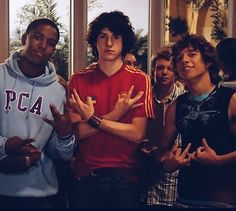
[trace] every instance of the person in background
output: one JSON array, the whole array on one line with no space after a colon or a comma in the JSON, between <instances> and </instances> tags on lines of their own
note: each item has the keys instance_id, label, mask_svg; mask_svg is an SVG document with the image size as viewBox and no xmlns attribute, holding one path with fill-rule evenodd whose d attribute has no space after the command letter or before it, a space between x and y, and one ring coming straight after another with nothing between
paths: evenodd
<instances>
[{"instance_id":1,"label":"person in background","mask_svg":"<svg viewBox=\"0 0 236 211\"><path fill-rule=\"evenodd\" d=\"M130 65L131 66L135 68L138 68L138 64L136 58L136 56L132 53L128 52L128 54L127 52L124 58L124 64Z\"/></svg>"},{"instance_id":2,"label":"person in background","mask_svg":"<svg viewBox=\"0 0 236 211\"><path fill-rule=\"evenodd\" d=\"M171 66L171 44L162 47L153 55L151 65L151 73L154 83L152 88L154 97L154 101L156 117L155 119L151 119L148 121L147 134L147 139L149 143L154 150L160 145L160 141L162 132L165 125L165 114L166 110L171 103L180 95L184 93L184 89L179 88L175 83L176 79L175 74ZM168 207L173 206L176 200L177 194L177 181L178 171L171 173L167 173L159 169L158 165L156 165L155 161L148 167L150 168L149 175L151 172L152 178L147 181L148 185L148 189L145 194L146 200L145 204L149 206ZM156 169L153 165L157 166ZM152 158L155 159L155 156Z\"/></svg>"},{"instance_id":3,"label":"person in background","mask_svg":"<svg viewBox=\"0 0 236 211\"><path fill-rule=\"evenodd\" d=\"M58 183L52 159L57 158L68 160L73 155L75 138L72 132L72 127L67 110L64 106L66 99L66 91L64 87L60 85L53 64L48 61L54 52L59 39L59 30L57 26L53 21L44 18L32 21L28 26L25 33L22 38L23 49L14 53L2 64L0 64L0 167L0 208L53 208L55 204L55 197L58 191Z\"/></svg>"},{"instance_id":4,"label":"person in background","mask_svg":"<svg viewBox=\"0 0 236 211\"><path fill-rule=\"evenodd\" d=\"M230 37L228 37L218 43L216 47L218 60L222 71L223 71L223 80L220 85L226 87L228 87L236 89L236 38Z\"/></svg>"},{"instance_id":5,"label":"person in background","mask_svg":"<svg viewBox=\"0 0 236 211\"><path fill-rule=\"evenodd\" d=\"M168 108L166 114L166 122L160 148L166 149L167 154L161 157L163 169L168 172L172 172L179 169L178 182L178 196L176 206L179 207L236 207L236 183L235 178L236 174L235 157L236 141L236 126L235 122L236 112L236 93L231 89L217 86L220 80L219 73L219 67L216 55L216 50L204 37L196 35L186 35L172 46L172 55L171 53L173 68L185 83L188 91L176 99ZM181 146L174 142L178 133L181 133Z\"/></svg>"},{"instance_id":6,"label":"person in background","mask_svg":"<svg viewBox=\"0 0 236 211\"><path fill-rule=\"evenodd\" d=\"M135 39L133 28L128 17L119 11L113 11L108 13L106 12L101 14L90 23L87 38L88 42L92 49L93 54L97 59L97 64L91 65L85 70L76 72L69 80L69 91L71 95L70 101L75 114L79 115L77 123L73 120L78 141L77 145L79 149L76 153L76 158L74 168L74 202L72 207L114 208L135 207L139 206L140 191L139 184L140 166L137 152L139 144L145 135L147 118L154 116L150 79L144 72L124 64L122 58L133 47ZM120 105L131 109L123 109Z\"/></svg>"}]
</instances>

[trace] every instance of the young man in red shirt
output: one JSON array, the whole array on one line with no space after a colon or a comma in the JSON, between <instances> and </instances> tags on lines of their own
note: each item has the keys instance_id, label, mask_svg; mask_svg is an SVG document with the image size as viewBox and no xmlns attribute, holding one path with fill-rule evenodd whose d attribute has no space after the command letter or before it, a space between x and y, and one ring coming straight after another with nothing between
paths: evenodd
<instances>
[{"instance_id":1,"label":"young man in red shirt","mask_svg":"<svg viewBox=\"0 0 236 211\"><path fill-rule=\"evenodd\" d=\"M132 26L128 17L119 11L114 11L109 13L103 13L90 23L87 40L92 48L93 55L97 58L97 64L91 65L87 69L75 73L70 79L69 84L69 88L71 96L71 103L76 105L76 109L82 120L75 123L75 129L78 141L78 148L74 168L74 173L76 180L74 187L74 194L73 207L137 207L139 203L139 189L138 185L139 173L139 163L137 152L140 141L144 138L146 127L147 118L153 117L153 107L150 81L149 76L142 71L127 65L123 64L122 57L133 47L135 38ZM127 110L125 107L132 108Z\"/></svg>"}]
</instances>

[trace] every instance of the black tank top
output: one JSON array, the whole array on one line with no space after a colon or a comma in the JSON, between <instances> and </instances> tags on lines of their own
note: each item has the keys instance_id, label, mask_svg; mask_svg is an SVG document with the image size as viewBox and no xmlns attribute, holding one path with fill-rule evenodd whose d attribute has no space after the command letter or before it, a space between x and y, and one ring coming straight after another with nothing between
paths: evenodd
<instances>
[{"instance_id":1,"label":"black tank top","mask_svg":"<svg viewBox=\"0 0 236 211\"><path fill-rule=\"evenodd\" d=\"M192 143L191 152L196 150L201 144L202 138L206 138L208 145L215 150L217 154L225 154L234 151L236 148L236 137L231 133L228 116L228 108L231 97L235 91L231 89L222 87L218 88L215 88L211 94L208 97L201 101L197 101L193 100L189 93L185 93L177 99L176 112L176 125L177 129L181 134L183 148L186 148L188 143ZM203 165L193 161L190 166L182 168L179 175L179 188L178 190L180 198L196 200L202 200L223 202L225 203L236 204L236 165L213 166L207 165Z\"/></svg>"}]
</instances>

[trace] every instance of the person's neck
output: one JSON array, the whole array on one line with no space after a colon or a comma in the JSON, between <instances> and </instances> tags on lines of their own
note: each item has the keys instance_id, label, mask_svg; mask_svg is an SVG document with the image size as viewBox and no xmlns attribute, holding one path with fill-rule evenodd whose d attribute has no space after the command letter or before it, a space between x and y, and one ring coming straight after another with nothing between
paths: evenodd
<instances>
[{"instance_id":1,"label":"person's neck","mask_svg":"<svg viewBox=\"0 0 236 211\"><path fill-rule=\"evenodd\" d=\"M99 68L108 76L112 76L113 75L118 71L119 71L123 64L122 60L120 59L121 60L111 61L98 61Z\"/></svg>"},{"instance_id":2,"label":"person's neck","mask_svg":"<svg viewBox=\"0 0 236 211\"><path fill-rule=\"evenodd\" d=\"M166 85L157 84L156 89L156 96L157 100L161 101L161 102L167 99L167 97L168 99L174 87L174 84Z\"/></svg>"},{"instance_id":3,"label":"person's neck","mask_svg":"<svg viewBox=\"0 0 236 211\"><path fill-rule=\"evenodd\" d=\"M192 96L199 96L201 95L212 91L216 85L212 83L210 77L209 73L206 73L194 79L189 80L191 81L186 81L186 85L189 91Z\"/></svg>"},{"instance_id":4,"label":"person's neck","mask_svg":"<svg viewBox=\"0 0 236 211\"><path fill-rule=\"evenodd\" d=\"M208 93L212 91L216 85L211 82L209 83L200 83L193 85L187 85L187 87L189 90L191 95L194 96L199 96L203 94Z\"/></svg>"},{"instance_id":5,"label":"person's neck","mask_svg":"<svg viewBox=\"0 0 236 211\"><path fill-rule=\"evenodd\" d=\"M45 70L45 65L38 65L34 64L27 59L26 57L22 56L21 56L19 61L18 62L19 67L22 72L26 77L30 78L34 78L39 76L43 74L44 74Z\"/></svg>"}]
</instances>

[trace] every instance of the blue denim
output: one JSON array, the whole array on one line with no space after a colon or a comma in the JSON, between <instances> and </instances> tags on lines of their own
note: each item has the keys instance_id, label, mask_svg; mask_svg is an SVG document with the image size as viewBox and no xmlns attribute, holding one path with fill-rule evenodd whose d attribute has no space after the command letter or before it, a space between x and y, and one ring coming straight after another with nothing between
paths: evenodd
<instances>
[{"instance_id":1,"label":"blue denim","mask_svg":"<svg viewBox=\"0 0 236 211\"><path fill-rule=\"evenodd\" d=\"M123 177L115 175L100 175L92 174L82 179L78 179L74 181L72 199L72 203L71 207L74 208L137 208L140 204L139 200L140 196L140 192L138 184L134 183L127 179Z\"/></svg>"}]
</instances>

